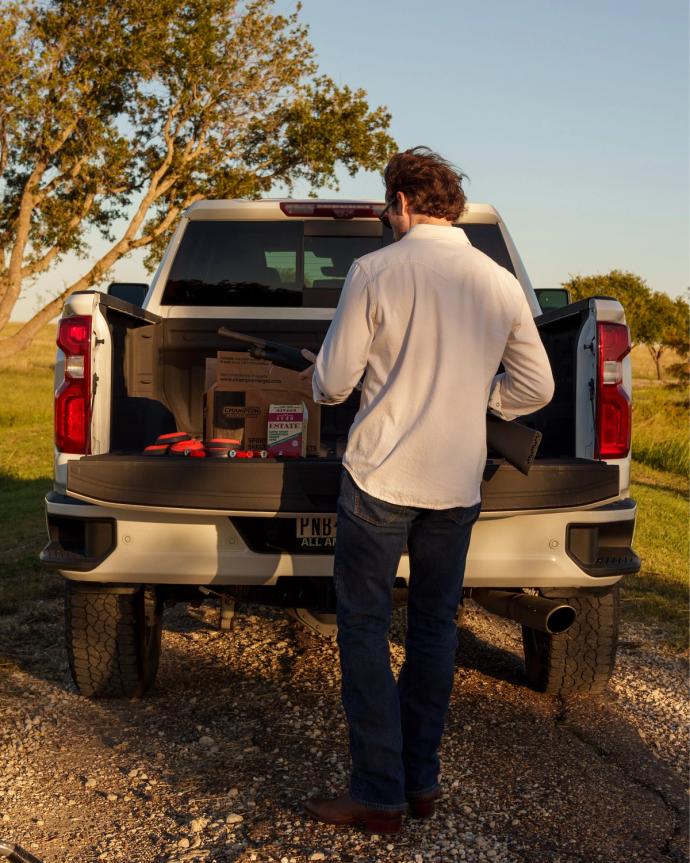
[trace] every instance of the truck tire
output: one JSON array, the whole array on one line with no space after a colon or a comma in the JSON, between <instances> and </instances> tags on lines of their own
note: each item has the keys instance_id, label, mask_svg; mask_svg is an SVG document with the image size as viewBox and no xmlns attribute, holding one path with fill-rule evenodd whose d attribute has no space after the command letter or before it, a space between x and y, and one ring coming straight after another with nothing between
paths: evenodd
<instances>
[{"instance_id":1,"label":"truck tire","mask_svg":"<svg viewBox=\"0 0 690 863\"><path fill-rule=\"evenodd\" d=\"M541 595L561 599L572 605L576 612L576 619L570 628L562 634L552 635L524 626L522 632L526 672L529 685L541 692L560 695L580 694L593 695L603 692L613 671L617 647L619 620L619 585L603 592L584 589L565 596L560 592L539 591Z\"/></svg>"},{"instance_id":2,"label":"truck tire","mask_svg":"<svg viewBox=\"0 0 690 863\"><path fill-rule=\"evenodd\" d=\"M138 589L133 592L91 588L67 582L65 592L65 623L67 651L72 678L79 693L90 698L140 697L153 685L157 672L160 654L162 622L162 601L155 589Z\"/></svg>"}]
</instances>

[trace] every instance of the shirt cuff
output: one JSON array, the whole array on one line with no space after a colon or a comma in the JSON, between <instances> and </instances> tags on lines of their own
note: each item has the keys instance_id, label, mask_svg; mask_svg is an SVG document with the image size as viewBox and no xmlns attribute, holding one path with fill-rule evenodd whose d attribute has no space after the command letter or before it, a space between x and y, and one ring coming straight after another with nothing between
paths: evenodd
<instances>
[{"instance_id":1,"label":"shirt cuff","mask_svg":"<svg viewBox=\"0 0 690 863\"><path fill-rule=\"evenodd\" d=\"M487 410L505 420L513 419L504 414L502 407L500 392L500 386L503 379L503 374L497 374L493 380L491 393L487 405Z\"/></svg>"},{"instance_id":2,"label":"shirt cuff","mask_svg":"<svg viewBox=\"0 0 690 863\"><path fill-rule=\"evenodd\" d=\"M316 369L315 367L312 379L312 389L313 399L315 403L329 405L338 404L339 402L329 398L322 388L320 380Z\"/></svg>"}]
</instances>

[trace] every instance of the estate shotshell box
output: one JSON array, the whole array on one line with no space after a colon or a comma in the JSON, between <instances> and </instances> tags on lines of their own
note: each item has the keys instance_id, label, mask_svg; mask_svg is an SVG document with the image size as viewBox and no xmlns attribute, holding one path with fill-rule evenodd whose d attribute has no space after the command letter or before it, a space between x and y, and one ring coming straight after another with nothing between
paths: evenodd
<instances>
[{"instance_id":1,"label":"estate shotshell box","mask_svg":"<svg viewBox=\"0 0 690 863\"><path fill-rule=\"evenodd\" d=\"M304 457L306 453L308 412L305 404L301 402L296 404L271 404L269 408L267 426L267 450L270 457Z\"/></svg>"}]
</instances>

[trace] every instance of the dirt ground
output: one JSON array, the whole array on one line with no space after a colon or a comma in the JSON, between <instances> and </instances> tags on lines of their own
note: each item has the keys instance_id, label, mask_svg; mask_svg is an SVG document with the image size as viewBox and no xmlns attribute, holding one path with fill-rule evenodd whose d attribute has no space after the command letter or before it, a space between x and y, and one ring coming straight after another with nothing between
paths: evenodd
<instances>
[{"instance_id":1,"label":"dirt ground","mask_svg":"<svg viewBox=\"0 0 690 863\"><path fill-rule=\"evenodd\" d=\"M328 827L307 819L301 807L311 794L344 789L348 770L346 731L340 704L338 659L335 643L306 631L281 612L249 607L241 609L231 634L214 629L217 613L213 607L166 609L161 666L155 689L141 701L90 701L73 692L63 644L61 602L55 601L28 604L20 614L0 618L0 840L20 844L48 863L162 863L166 861L278 861L296 863L315 860L408 863L459 861L515 861L521 863L657 863L687 860L686 776L688 707L685 659L667 653L656 643L654 630L624 625L616 670L607 695L593 700L556 698L531 692L524 683L519 626L495 619L470 604L461 632L456 679L442 752L444 797L434 817L424 823L407 819L401 835L387 837ZM404 613L398 612L390 647L396 669L403 657Z\"/></svg>"}]
</instances>

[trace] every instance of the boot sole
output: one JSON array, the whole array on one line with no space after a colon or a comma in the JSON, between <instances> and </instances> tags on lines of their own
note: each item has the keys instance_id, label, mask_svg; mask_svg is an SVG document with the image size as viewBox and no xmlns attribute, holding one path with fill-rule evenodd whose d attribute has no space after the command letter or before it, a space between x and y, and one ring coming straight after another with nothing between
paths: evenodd
<instances>
[{"instance_id":1,"label":"boot sole","mask_svg":"<svg viewBox=\"0 0 690 863\"><path fill-rule=\"evenodd\" d=\"M368 815L341 821L331 821L321 817L311 810L307 809L307 813L314 819L322 823L328 824L338 827L351 827L360 828L369 833L386 834L394 834L400 832L402 825L402 815L396 818L383 818L377 815Z\"/></svg>"}]
</instances>

